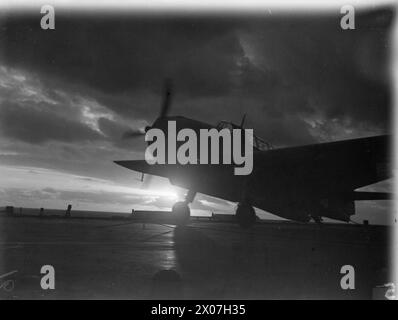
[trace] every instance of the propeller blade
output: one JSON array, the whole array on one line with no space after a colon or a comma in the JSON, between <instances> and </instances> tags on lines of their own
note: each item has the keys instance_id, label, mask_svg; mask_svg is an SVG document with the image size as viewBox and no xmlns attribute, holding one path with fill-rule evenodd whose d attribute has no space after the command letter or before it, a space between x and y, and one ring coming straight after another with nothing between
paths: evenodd
<instances>
[{"instance_id":1,"label":"propeller blade","mask_svg":"<svg viewBox=\"0 0 398 320\"><path fill-rule=\"evenodd\" d=\"M164 85L164 94L160 111L159 118L163 118L166 117L169 111L171 103L172 91L172 82L170 79L166 79ZM127 139L136 138L146 134L146 133L150 128L151 130L151 126L146 126L145 128L139 129L131 129L127 131L122 135L122 139Z\"/></svg>"},{"instance_id":2,"label":"propeller blade","mask_svg":"<svg viewBox=\"0 0 398 320\"><path fill-rule=\"evenodd\" d=\"M170 79L166 79L164 87L164 95L160 112L159 118L161 118L165 117L168 113L170 107L172 94L172 83Z\"/></svg>"},{"instance_id":3,"label":"propeller blade","mask_svg":"<svg viewBox=\"0 0 398 320\"><path fill-rule=\"evenodd\" d=\"M123 133L122 138L123 139L128 139L140 137L143 135L145 135L145 131L144 131L140 129L131 129Z\"/></svg>"},{"instance_id":4,"label":"propeller blade","mask_svg":"<svg viewBox=\"0 0 398 320\"><path fill-rule=\"evenodd\" d=\"M240 127L243 128L246 118L246 113L245 113L242 118L241 122Z\"/></svg>"}]
</instances>

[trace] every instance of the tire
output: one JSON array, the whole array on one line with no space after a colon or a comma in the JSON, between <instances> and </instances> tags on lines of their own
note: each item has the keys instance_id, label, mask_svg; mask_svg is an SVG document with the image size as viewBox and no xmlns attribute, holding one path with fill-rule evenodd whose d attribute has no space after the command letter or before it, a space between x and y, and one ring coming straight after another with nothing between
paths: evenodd
<instances>
[{"instance_id":1,"label":"tire","mask_svg":"<svg viewBox=\"0 0 398 320\"><path fill-rule=\"evenodd\" d=\"M254 225L256 221L256 217L254 209L252 206L246 203L239 203L236 212L236 219L239 225L243 228L248 228Z\"/></svg>"},{"instance_id":2,"label":"tire","mask_svg":"<svg viewBox=\"0 0 398 320\"><path fill-rule=\"evenodd\" d=\"M172 208L172 213L174 216L176 220L176 224L179 226L183 226L187 224L190 218L190 209L187 203L182 201L174 204Z\"/></svg>"}]
</instances>

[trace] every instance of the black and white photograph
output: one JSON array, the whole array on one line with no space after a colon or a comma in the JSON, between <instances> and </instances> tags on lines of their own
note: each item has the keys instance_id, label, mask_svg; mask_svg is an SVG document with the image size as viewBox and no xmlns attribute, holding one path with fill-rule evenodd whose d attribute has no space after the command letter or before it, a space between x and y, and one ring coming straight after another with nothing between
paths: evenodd
<instances>
[{"instance_id":1,"label":"black and white photograph","mask_svg":"<svg viewBox=\"0 0 398 320\"><path fill-rule=\"evenodd\" d=\"M232 301L275 300L397 300L397 274L395 266L397 215L394 204L396 75L398 71L396 4L392 1L285 1L279 2L176 1L21 1L0 3L0 300L152 300L148 315L240 315L248 313L248 305ZM173 305L173 301L202 301L219 301L215 304L197 304L195 308ZM155 301L168 301L167 307Z\"/></svg>"}]
</instances>

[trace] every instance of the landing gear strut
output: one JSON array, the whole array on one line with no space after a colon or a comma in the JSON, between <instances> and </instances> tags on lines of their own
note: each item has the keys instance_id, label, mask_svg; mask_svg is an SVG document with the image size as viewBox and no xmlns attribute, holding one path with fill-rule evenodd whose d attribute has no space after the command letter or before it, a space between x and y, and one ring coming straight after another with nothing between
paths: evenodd
<instances>
[{"instance_id":1,"label":"landing gear strut","mask_svg":"<svg viewBox=\"0 0 398 320\"><path fill-rule=\"evenodd\" d=\"M236 218L239 225L243 228L248 228L252 226L256 221L256 217L254 209L251 205L245 202L241 202L243 203L239 203L236 212Z\"/></svg>"},{"instance_id":2,"label":"landing gear strut","mask_svg":"<svg viewBox=\"0 0 398 320\"><path fill-rule=\"evenodd\" d=\"M313 215L311 215L311 217L317 224L321 224L323 220L321 216Z\"/></svg>"},{"instance_id":3,"label":"landing gear strut","mask_svg":"<svg viewBox=\"0 0 398 320\"><path fill-rule=\"evenodd\" d=\"M172 208L172 214L175 216L176 220L176 224L179 226L183 226L187 224L190 218L190 211L189 204L193 201L196 194L196 192L191 190L189 190L188 195L187 193L185 201L181 201L174 204Z\"/></svg>"}]
</instances>

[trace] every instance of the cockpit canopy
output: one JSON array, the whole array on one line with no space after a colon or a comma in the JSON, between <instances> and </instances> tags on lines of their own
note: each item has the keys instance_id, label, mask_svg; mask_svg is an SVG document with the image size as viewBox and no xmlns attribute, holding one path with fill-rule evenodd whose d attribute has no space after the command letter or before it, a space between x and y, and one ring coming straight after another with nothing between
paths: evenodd
<instances>
[{"instance_id":1,"label":"cockpit canopy","mask_svg":"<svg viewBox=\"0 0 398 320\"><path fill-rule=\"evenodd\" d=\"M265 141L257 136L253 134L253 148L256 150L261 151L265 151L273 149L273 145ZM225 121L221 121L216 125L217 130L227 129L231 131L234 129L244 129L242 127L231 122Z\"/></svg>"}]
</instances>

